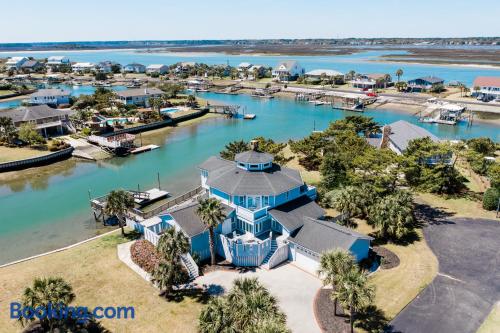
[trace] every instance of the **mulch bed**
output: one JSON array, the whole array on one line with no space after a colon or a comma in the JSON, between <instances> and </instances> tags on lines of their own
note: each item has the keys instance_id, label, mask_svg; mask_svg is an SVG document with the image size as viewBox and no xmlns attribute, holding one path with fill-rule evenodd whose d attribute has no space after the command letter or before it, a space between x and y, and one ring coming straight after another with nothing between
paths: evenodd
<instances>
[{"instance_id":1,"label":"mulch bed","mask_svg":"<svg viewBox=\"0 0 500 333\"><path fill-rule=\"evenodd\" d=\"M396 254L384 247L379 246L375 246L374 245L373 250L377 255L381 257L381 262L380 267L383 269L390 269L399 266L400 262L399 258Z\"/></svg>"},{"instance_id":2,"label":"mulch bed","mask_svg":"<svg viewBox=\"0 0 500 333\"><path fill-rule=\"evenodd\" d=\"M228 271L235 271L242 272L255 271L255 267L241 267L235 266L231 263L225 260L224 258L217 256L216 259L216 264L212 266L210 264L210 259L207 259L209 260L203 262L200 266L200 271L202 275L212 272L221 270Z\"/></svg>"},{"instance_id":3,"label":"mulch bed","mask_svg":"<svg viewBox=\"0 0 500 333\"><path fill-rule=\"evenodd\" d=\"M318 292L315 298L314 303L314 311L316 318L316 320L322 332L327 333L349 333L350 331L349 316L343 314L344 312L340 305L337 306L337 316L334 315L334 302L332 301L330 296L332 292L332 289L325 289L321 288Z\"/></svg>"}]
</instances>

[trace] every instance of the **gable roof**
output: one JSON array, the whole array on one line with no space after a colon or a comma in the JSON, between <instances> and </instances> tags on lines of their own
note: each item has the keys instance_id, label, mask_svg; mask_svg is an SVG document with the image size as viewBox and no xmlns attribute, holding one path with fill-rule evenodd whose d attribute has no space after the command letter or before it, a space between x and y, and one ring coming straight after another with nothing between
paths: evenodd
<instances>
[{"instance_id":1,"label":"gable roof","mask_svg":"<svg viewBox=\"0 0 500 333\"><path fill-rule=\"evenodd\" d=\"M278 63L277 67L275 69L279 70L281 66L284 66L288 71L292 69L294 66L298 64L297 61L293 60L285 60L287 61L282 61Z\"/></svg>"},{"instance_id":2,"label":"gable roof","mask_svg":"<svg viewBox=\"0 0 500 333\"><path fill-rule=\"evenodd\" d=\"M295 170L273 164L272 167L262 171L248 171L237 167L235 162L222 159L218 157L211 157L198 167L209 172L207 181L207 185L231 195L277 195L300 186L304 184L299 172Z\"/></svg>"},{"instance_id":3,"label":"gable roof","mask_svg":"<svg viewBox=\"0 0 500 333\"><path fill-rule=\"evenodd\" d=\"M152 65L148 65L147 68L148 69L160 69L167 66L163 64L150 64Z\"/></svg>"},{"instance_id":4,"label":"gable roof","mask_svg":"<svg viewBox=\"0 0 500 333\"><path fill-rule=\"evenodd\" d=\"M406 150L408 144L411 140L428 137L433 141L436 142L440 141L439 138L427 130L419 126L415 125L403 120L400 120L395 122L388 125L391 129L391 133L389 137L391 142L401 151Z\"/></svg>"},{"instance_id":5,"label":"gable roof","mask_svg":"<svg viewBox=\"0 0 500 333\"><path fill-rule=\"evenodd\" d=\"M477 87L475 86L482 87L500 87L500 77L491 77L482 76L478 77L474 80L473 87Z\"/></svg>"},{"instance_id":6,"label":"gable roof","mask_svg":"<svg viewBox=\"0 0 500 333\"><path fill-rule=\"evenodd\" d=\"M38 106L23 107L11 110L5 111L0 111L0 116L11 118L14 123L19 122L23 122L36 120L48 118L58 116L68 115L73 113L74 111L53 109L46 105L36 105Z\"/></svg>"},{"instance_id":7,"label":"gable roof","mask_svg":"<svg viewBox=\"0 0 500 333\"><path fill-rule=\"evenodd\" d=\"M305 218L303 226L289 238L289 241L320 254L331 249L339 248L349 250L356 241L360 239L371 241L374 238L355 232L354 230L341 226L335 222L331 222L308 218Z\"/></svg>"},{"instance_id":8,"label":"gable roof","mask_svg":"<svg viewBox=\"0 0 500 333\"><path fill-rule=\"evenodd\" d=\"M37 65L41 65L38 61L34 60L29 60L25 62L21 65L21 68L29 68L37 66Z\"/></svg>"},{"instance_id":9,"label":"gable roof","mask_svg":"<svg viewBox=\"0 0 500 333\"><path fill-rule=\"evenodd\" d=\"M305 73L306 76L320 76L324 73L327 76L340 76L344 75L344 74L338 71L329 69L316 69Z\"/></svg>"},{"instance_id":10,"label":"gable roof","mask_svg":"<svg viewBox=\"0 0 500 333\"><path fill-rule=\"evenodd\" d=\"M269 210L269 214L291 233L303 225L306 218L312 218L316 219L324 216L325 212L319 205L307 196L303 196Z\"/></svg>"},{"instance_id":11,"label":"gable roof","mask_svg":"<svg viewBox=\"0 0 500 333\"><path fill-rule=\"evenodd\" d=\"M129 89L122 91L116 92L116 95L120 97L133 97L137 96L154 95L160 95L164 93L162 90L152 87L154 88L143 88Z\"/></svg>"},{"instance_id":12,"label":"gable roof","mask_svg":"<svg viewBox=\"0 0 500 333\"><path fill-rule=\"evenodd\" d=\"M40 89L29 96L34 97L54 96L70 96L70 94L71 94L69 90L52 88L53 89Z\"/></svg>"},{"instance_id":13,"label":"gable roof","mask_svg":"<svg viewBox=\"0 0 500 333\"><path fill-rule=\"evenodd\" d=\"M196 213L197 207L198 209L200 203L196 202L172 211L168 212L167 214L172 216L175 221L186 234L190 237L192 237L204 232L207 228L200 218ZM234 210L234 209L226 205L221 204L223 211L226 216L230 215Z\"/></svg>"},{"instance_id":14,"label":"gable roof","mask_svg":"<svg viewBox=\"0 0 500 333\"><path fill-rule=\"evenodd\" d=\"M410 81L422 80L423 81L428 82L432 84L441 83L445 80L438 77L431 76L427 76L425 77L421 77Z\"/></svg>"}]
</instances>

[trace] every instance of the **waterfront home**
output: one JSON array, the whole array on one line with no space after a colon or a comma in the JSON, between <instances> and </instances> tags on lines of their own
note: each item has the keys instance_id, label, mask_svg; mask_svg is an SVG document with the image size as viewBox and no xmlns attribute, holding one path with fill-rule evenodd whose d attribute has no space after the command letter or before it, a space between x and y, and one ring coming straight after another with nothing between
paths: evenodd
<instances>
[{"instance_id":1,"label":"waterfront home","mask_svg":"<svg viewBox=\"0 0 500 333\"><path fill-rule=\"evenodd\" d=\"M444 79L442 79L438 77L430 76L426 76L428 77L424 77L413 79L414 80L409 80L407 85L409 90L414 92L429 91L435 89L436 87L444 84Z\"/></svg>"},{"instance_id":2,"label":"waterfront home","mask_svg":"<svg viewBox=\"0 0 500 333\"><path fill-rule=\"evenodd\" d=\"M355 88L366 89L376 89L385 88L392 84L392 79L390 75L378 73L374 73L370 74L363 74L357 75L354 79L350 81L351 85Z\"/></svg>"},{"instance_id":3,"label":"waterfront home","mask_svg":"<svg viewBox=\"0 0 500 333\"><path fill-rule=\"evenodd\" d=\"M191 70L190 69L196 66L196 63L194 62L182 62L178 63L175 69L175 72L178 74L183 73L187 73Z\"/></svg>"},{"instance_id":4,"label":"waterfront home","mask_svg":"<svg viewBox=\"0 0 500 333\"><path fill-rule=\"evenodd\" d=\"M41 89L31 94L29 100L30 104L38 105L43 104L53 105L56 106L64 104L70 104L70 92L71 91L57 88L53 88L51 89Z\"/></svg>"},{"instance_id":5,"label":"waterfront home","mask_svg":"<svg viewBox=\"0 0 500 333\"><path fill-rule=\"evenodd\" d=\"M324 210L315 203L316 188L305 184L298 171L275 164L273 155L258 151L254 142L254 149L235 155L235 161L229 161L215 156L211 157L200 165L201 185L205 192L204 196L220 200L226 217L215 230L216 246L217 254L237 266L260 266L270 269L285 261L289 261L312 274L316 274L321 253L330 249L340 248L351 252L359 262L368 256L371 238L340 226L333 221L322 220L325 214ZM153 239L151 232L157 235L167 228L172 227L183 231L189 239L191 244L190 255L197 254L202 260L210 257L208 230L196 213L199 204L195 201L177 207L150 220L133 224L144 233L146 239Z\"/></svg>"},{"instance_id":6,"label":"waterfront home","mask_svg":"<svg viewBox=\"0 0 500 333\"><path fill-rule=\"evenodd\" d=\"M149 100L151 98L159 98L163 96L164 92L162 90L152 87L154 88L145 88L129 89L122 91L116 93L117 97L117 101L127 105L133 105L146 107L150 107Z\"/></svg>"},{"instance_id":7,"label":"waterfront home","mask_svg":"<svg viewBox=\"0 0 500 333\"><path fill-rule=\"evenodd\" d=\"M69 116L74 112L69 110L62 110L54 109L46 105L35 105L37 106L22 107L15 109L1 112L1 116L6 117L11 119L15 127L18 128L23 124L28 123L34 124L36 129L45 137L49 137L53 135L59 135L64 133L64 129L69 125L70 121Z\"/></svg>"},{"instance_id":8,"label":"waterfront home","mask_svg":"<svg viewBox=\"0 0 500 333\"><path fill-rule=\"evenodd\" d=\"M38 61L34 60L28 60L22 64L20 68L22 72L27 73L35 73L40 71L43 70L44 66L43 64Z\"/></svg>"},{"instance_id":9,"label":"waterfront home","mask_svg":"<svg viewBox=\"0 0 500 333\"><path fill-rule=\"evenodd\" d=\"M128 64L123 67L123 72L128 73L145 73L146 69L147 68L143 65L138 63L130 63L132 64Z\"/></svg>"},{"instance_id":10,"label":"waterfront home","mask_svg":"<svg viewBox=\"0 0 500 333\"><path fill-rule=\"evenodd\" d=\"M73 72L84 73L88 73L95 70L96 69L95 64L88 62L80 62L73 64L71 67Z\"/></svg>"},{"instance_id":11,"label":"waterfront home","mask_svg":"<svg viewBox=\"0 0 500 333\"><path fill-rule=\"evenodd\" d=\"M52 67L64 66L65 65L69 66L71 64L69 58L65 56L52 56L47 58L47 66Z\"/></svg>"},{"instance_id":12,"label":"waterfront home","mask_svg":"<svg viewBox=\"0 0 500 333\"><path fill-rule=\"evenodd\" d=\"M7 70L14 69L20 69L23 64L27 61L30 60L26 57L11 57L6 61L5 66Z\"/></svg>"},{"instance_id":13,"label":"waterfront home","mask_svg":"<svg viewBox=\"0 0 500 333\"><path fill-rule=\"evenodd\" d=\"M286 60L288 61L283 61L278 64L272 71L272 75L273 79L282 82L286 82L296 80L297 78L305 73L304 69L300 66L298 62L293 60Z\"/></svg>"},{"instance_id":14,"label":"waterfront home","mask_svg":"<svg viewBox=\"0 0 500 333\"><path fill-rule=\"evenodd\" d=\"M165 65L163 64L152 64L146 67L146 73L150 74L154 74L154 73L162 75L167 73L169 68Z\"/></svg>"},{"instance_id":15,"label":"waterfront home","mask_svg":"<svg viewBox=\"0 0 500 333\"><path fill-rule=\"evenodd\" d=\"M95 70L98 72L104 73L109 74L107 73L112 73L114 68L115 68L119 71L121 70L121 66L119 63L112 61L102 61L104 62L99 62L99 63L95 65Z\"/></svg>"},{"instance_id":16,"label":"waterfront home","mask_svg":"<svg viewBox=\"0 0 500 333\"><path fill-rule=\"evenodd\" d=\"M253 80L255 80L259 78L264 76L266 72L266 67L262 65L253 65L249 68L248 72L249 74L248 79ZM254 73L257 73L257 77L254 77Z\"/></svg>"},{"instance_id":17,"label":"waterfront home","mask_svg":"<svg viewBox=\"0 0 500 333\"><path fill-rule=\"evenodd\" d=\"M305 73L304 75L309 81L313 81L320 82L324 78L331 81L335 82L337 84L344 84L345 74L335 70L325 69L316 69Z\"/></svg>"},{"instance_id":18,"label":"waterfront home","mask_svg":"<svg viewBox=\"0 0 500 333\"><path fill-rule=\"evenodd\" d=\"M482 98L486 100L494 99L500 102L500 77L486 77L478 77L474 80L472 92L474 96Z\"/></svg>"}]
</instances>

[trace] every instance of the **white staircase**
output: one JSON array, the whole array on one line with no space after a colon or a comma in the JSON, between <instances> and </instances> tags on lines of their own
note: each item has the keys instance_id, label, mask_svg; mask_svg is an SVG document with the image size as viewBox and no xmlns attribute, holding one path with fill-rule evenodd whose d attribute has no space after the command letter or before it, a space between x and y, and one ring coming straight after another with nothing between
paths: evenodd
<instances>
[{"instance_id":1,"label":"white staircase","mask_svg":"<svg viewBox=\"0 0 500 333\"><path fill-rule=\"evenodd\" d=\"M187 254L181 255L181 261L186 269L187 269L188 273L190 279L196 279L199 275L199 269L189 253L185 253Z\"/></svg>"},{"instance_id":2,"label":"white staircase","mask_svg":"<svg viewBox=\"0 0 500 333\"><path fill-rule=\"evenodd\" d=\"M276 239L272 239L271 242L271 248L269 252L261 264L263 266L266 268L267 268L267 263L268 265L269 260L275 252L277 250L278 246Z\"/></svg>"}]
</instances>

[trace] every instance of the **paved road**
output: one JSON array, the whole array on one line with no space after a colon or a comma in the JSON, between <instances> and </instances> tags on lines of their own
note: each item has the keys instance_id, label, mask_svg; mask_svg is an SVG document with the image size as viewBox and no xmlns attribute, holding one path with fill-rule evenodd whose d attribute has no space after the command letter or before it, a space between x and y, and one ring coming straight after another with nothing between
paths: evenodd
<instances>
[{"instance_id":1,"label":"paved road","mask_svg":"<svg viewBox=\"0 0 500 333\"><path fill-rule=\"evenodd\" d=\"M417 333L475 333L491 310L494 303L500 300L500 221L496 221L477 219L449 219L432 222L424 228L424 235L429 245L439 260L439 273L430 285L401 312L391 323L390 332Z\"/></svg>"}]
</instances>

